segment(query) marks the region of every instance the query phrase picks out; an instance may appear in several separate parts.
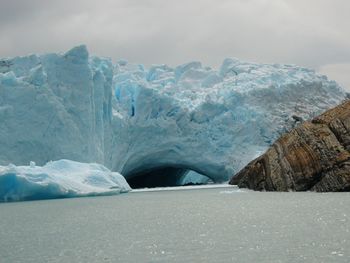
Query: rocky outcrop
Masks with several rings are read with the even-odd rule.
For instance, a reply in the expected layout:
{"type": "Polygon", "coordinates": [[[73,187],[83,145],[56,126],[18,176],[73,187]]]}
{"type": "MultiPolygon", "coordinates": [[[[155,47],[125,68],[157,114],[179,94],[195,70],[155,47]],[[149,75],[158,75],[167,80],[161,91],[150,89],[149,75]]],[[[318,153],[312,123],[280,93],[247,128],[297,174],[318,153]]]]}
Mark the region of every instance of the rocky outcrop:
{"type": "Polygon", "coordinates": [[[321,192],[332,191],[350,191],[350,100],[349,100],[317,117],[311,121],[305,122],[280,138],[268,149],[266,153],[251,162],[243,169],[231,179],[230,184],[234,184],[244,188],[249,188],[254,190],[279,191],[306,191],[308,190],[321,192]]]}

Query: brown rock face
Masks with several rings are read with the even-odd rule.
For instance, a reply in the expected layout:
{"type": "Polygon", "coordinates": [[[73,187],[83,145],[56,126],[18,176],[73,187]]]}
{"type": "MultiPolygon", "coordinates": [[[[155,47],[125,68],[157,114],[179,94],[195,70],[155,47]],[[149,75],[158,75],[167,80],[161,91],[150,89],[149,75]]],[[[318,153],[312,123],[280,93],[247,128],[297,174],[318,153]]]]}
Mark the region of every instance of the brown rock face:
{"type": "Polygon", "coordinates": [[[251,162],[235,176],[231,179],[230,184],[234,184],[244,188],[249,188],[254,190],[279,191],[304,191],[308,190],[321,192],[332,191],[350,191],[350,99],[342,104],[332,109],[317,117],[310,122],[305,122],[280,138],[268,149],[266,153],[251,162]]]}

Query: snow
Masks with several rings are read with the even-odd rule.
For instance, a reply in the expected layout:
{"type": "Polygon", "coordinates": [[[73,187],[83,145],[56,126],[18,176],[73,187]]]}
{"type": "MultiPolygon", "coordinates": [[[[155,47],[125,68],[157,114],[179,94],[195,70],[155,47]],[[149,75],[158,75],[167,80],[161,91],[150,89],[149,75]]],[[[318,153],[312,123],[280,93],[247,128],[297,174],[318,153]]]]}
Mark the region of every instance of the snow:
{"type": "MultiPolygon", "coordinates": [[[[206,176],[216,183],[226,181],[252,159],[265,151],[269,145],[283,133],[295,125],[292,115],[308,119],[340,103],[345,97],[344,91],[333,81],[308,69],[291,65],[249,63],[234,59],[225,59],[220,69],[214,69],[195,61],[175,67],[156,65],[149,67],[120,60],[114,65],[110,59],[90,56],[85,46],[79,46],[63,54],[30,55],[25,57],[0,59],[0,146],[0,165],[10,164],[23,165],[32,161],[41,166],[51,160],[67,159],[88,163],[92,162],[99,163],[128,178],[143,171],[167,167],[184,168],[206,176]]],[[[189,173],[192,178],[181,178],[185,181],[197,179],[189,173]]]]}
{"type": "Polygon", "coordinates": [[[68,160],[60,160],[47,163],[44,167],[36,166],[34,162],[30,162],[30,166],[18,166],[12,165],[4,166],[0,166],[0,201],[15,201],[43,199],[90,196],[105,195],[109,195],[125,193],[131,190],[123,176],[118,173],[113,172],[101,165],[92,163],[91,164],[75,162],[68,160]]]}

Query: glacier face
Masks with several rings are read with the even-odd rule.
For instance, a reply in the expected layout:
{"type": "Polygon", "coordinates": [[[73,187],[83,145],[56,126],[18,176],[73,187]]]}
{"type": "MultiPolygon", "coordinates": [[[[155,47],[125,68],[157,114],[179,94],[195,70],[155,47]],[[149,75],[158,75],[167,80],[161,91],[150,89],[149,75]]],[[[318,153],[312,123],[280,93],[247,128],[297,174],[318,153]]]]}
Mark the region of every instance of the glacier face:
{"type": "Polygon", "coordinates": [[[147,68],[121,60],[114,65],[107,59],[89,56],[85,46],[79,46],[63,54],[34,55],[0,60],[0,143],[4,150],[0,152],[0,164],[24,164],[32,161],[43,164],[50,160],[69,159],[84,162],[96,162],[124,175],[126,179],[149,175],[164,168],[171,168],[166,176],[174,176],[175,180],[187,181],[184,176],[188,169],[205,175],[215,182],[225,181],[246,164],[264,151],[282,133],[294,125],[293,115],[307,119],[338,104],[346,95],[336,83],[311,70],[291,65],[246,63],[235,59],[226,59],[219,70],[204,66],[199,62],[193,62],[173,68],[166,65],[158,65],[147,68]]]}
{"type": "Polygon", "coordinates": [[[114,80],[114,91],[116,100],[114,110],[114,117],[119,126],[114,142],[122,150],[114,151],[112,168],[127,176],[137,174],[144,169],[148,170],[164,166],[170,166],[190,169],[206,175],[216,182],[225,180],[266,149],[281,133],[290,128],[294,123],[292,116],[296,115],[306,119],[338,103],[344,98],[344,94],[336,83],[316,74],[311,70],[294,66],[247,63],[232,59],[226,59],[219,71],[204,67],[197,61],[174,68],[163,65],[146,69],[139,65],[129,65],[124,62],[117,64],[114,80]]]}
{"type": "Polygon", "coordinates": [[[30,166],[18,166],[12,165],[4,166],[0,166],[0,202],[14,201],[75,197],[105,195],[125,193],[131,190],[124,177],[118,173],[112,171],[99,164],[93,164],[81,163],[68,160],[60,160],[47,163],[44,167],[36,166],[34,162],[31,162],[30,166]]]}
{"type": "Polygon", "coordinates": [[[19,164],[26,164],[32,161],[42,165],[51,160],[56,160],[64,158],[85,162],[93,162],[104,163],[104,154],[109,151],[105,147],[105,136],[109,137],[108,128],[111,122],[111,99],[112,95],[111,88],[113,75],[112,64],[106,60],[102,62],[96,58],[90,58],[85,47],[77,47],[62,55],[58,54],[51,54],[40,56],[34,55],[4,60],[2,64],[8,66],[0,68],[0,141],[2,148],[0,159],[2,164],[14,163],[19,164]]]}

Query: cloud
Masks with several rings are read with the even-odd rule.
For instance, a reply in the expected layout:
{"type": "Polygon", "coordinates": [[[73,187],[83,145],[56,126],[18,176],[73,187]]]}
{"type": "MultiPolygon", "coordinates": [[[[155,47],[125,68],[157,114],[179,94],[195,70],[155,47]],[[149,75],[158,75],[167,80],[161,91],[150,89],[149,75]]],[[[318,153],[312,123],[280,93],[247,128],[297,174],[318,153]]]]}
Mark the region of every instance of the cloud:
{"type": "Polygon", "coordinates": [[[76,45],[87,44],[91,53],[117,59],[124,58],[130,61],[146,64],[163,63],[174,65],[193,60],[199,60],[210,66],[218,66],[225,57],[235,57],[245,60],[261,62],[296,64],[317,69],[329,65],[350,63],[350,32],[348,28],[350,17],[347,12],[350,8],[350,1],[345,0],[190,0],[167,1],[163,0],[63,0],[57,1],[35,0],[0,0],[0,57],[67,50],[76,45]]]}

